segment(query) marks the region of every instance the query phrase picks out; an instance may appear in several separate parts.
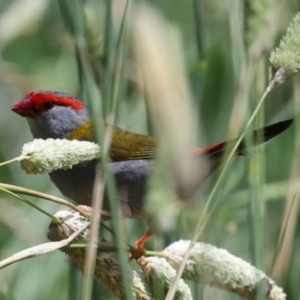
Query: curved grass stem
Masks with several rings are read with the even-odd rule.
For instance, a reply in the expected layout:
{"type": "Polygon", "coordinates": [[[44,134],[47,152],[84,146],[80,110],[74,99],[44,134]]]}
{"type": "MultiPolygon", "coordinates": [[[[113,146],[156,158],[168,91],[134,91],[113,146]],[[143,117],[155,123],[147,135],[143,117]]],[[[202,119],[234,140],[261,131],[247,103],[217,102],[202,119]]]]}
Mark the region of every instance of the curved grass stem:
{"type": "Polygon", "coordinates": [[[236,142],[234,146],[230,152],[226,160],[223,168],[220,175],[209,196],[205,206],[201,214],[198,222],[196,228],[195,232],[191,241],[190,245],[183,258],[174,280],[172,284],[165,300],[171,300],[175,294],[176,288],[184,270],[189,256],[192,248],[197,240],[198,240],[201,234],[203,229],[206,222],[208,212],[210,205],[220,186],[225,176],[230,163],[239,145],[245,136],[248,129],[256,116],[262,105],[265,99],[274,86],[274,83],[271,81],[265,91],[258,103],[255,109],[247,123],[242,133],[236,142]]]}
{"type": "Polygon", "coordinates": [[[57,218],[53,216],[53,215],[42,209],[36,205],[24,198],[7,189],[3,188],[0,187],[0,191],[4,192],[16,198],[29,205],[35,209],[46,215],[54,222],[58,224],[62,222],[57,218]]]}
{"type": "Polygon", "coordinates": [[[22,156],[17,156],[19,157],[16,157],[12,159],[5,161],[1,163],[0,162],[0,167],[1,167],[8,164],[15,162],[20,161],[21,157],[22,156]]]}

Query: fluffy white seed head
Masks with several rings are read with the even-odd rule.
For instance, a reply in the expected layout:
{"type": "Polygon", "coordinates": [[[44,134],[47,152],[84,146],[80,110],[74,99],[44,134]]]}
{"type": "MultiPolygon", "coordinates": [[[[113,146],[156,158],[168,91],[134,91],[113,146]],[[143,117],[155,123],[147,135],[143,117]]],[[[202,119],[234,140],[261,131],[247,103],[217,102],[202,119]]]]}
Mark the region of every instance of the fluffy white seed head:
{"type": "Polygon", "coordinates": [[[86,161],[96,159],[100,157],[100,146],[92,142],[72,140],[72,141],[61,139],[36,139],[31,142],[24,145],[20,156],[21,166],[28,174],[36,174],[49,173],[55,170],[62,169],[71,169],[73,165],[86,161]]]}
{"type": "Polygon", "coordinates": [[[283,82],[290,77],[299,72],[300,68],[300,38],[299,40],[300,32],[300,13],[297,13],[290,24],[285,35],[281,40],[279,46],[272,51],[270,57],[271,67],[270,78],[274,83],[275,86],[283,82]]]}
{"type": "MultiPolygon", "coordinates": [[[[247,262],[231,254],[226,250],[217,248],[211,245],[202,243],[195,243],[189,256],[182,278],[205,284],[234,292],[251,300],[255,296],[257,285],[264,284],[266,292],[267,299],[272,300],[284,300],[286,296],[281,288],[277,286],[273,280],[267,277],[265,273],[264,273],[247,262]]],[[[181,240],[171,244],[163,251],[167,258],[167,260],[176,271],[178,269],[186,252],[188,249],[191,241],[185,240],[181,240]]]]}
{"type": "MultiPolygon", "coordinates": [[[[147,283],[152,286],[155,299],[164,299],[176,275],[176,271],[174,269],[164,258],[154,257],[147,258],[147,263],[143,269],[143,270],[147,283]]],[[[179,282],[176,293],[174,299],[177,300],[192,300],[191,290],[187,284],[181,279],[179,282]]]]}
{"type": "MultiPolygon", "coordinates": [[[[286,296],[282,289],[276,285],[274,281],[268,277],[264,273],[247,262],[231,254],[226,250],[217,248],[211,245],[200,243],[195,243],[192,248],[189,256],[181,279],[180,279],[174,299],[181,300],[192,300],[191,292],[184,280],[191,280],[197,283],[208,285],[233,292],[247,299],[255,299],[258,286],[263,286],[267,300],[285,300],[286,296]]],[[[163,251],[165,258],[155,257],[147,257],[147,263],[142,270],[144,274],[145,280],[151,288],[153,293],[153,297],[149,296],[142,279],[137,272],[131,271],[128,275],[132,280],[132,289],[134,297],[139,300],[163,299],[166,295],[176,275],[176,273],[191,242],[187,240],[181,240],[172,244],[163,251]]],[[[99,247],[96,258],[94,278],[102,282],[105,287],[115,295],[118,299],[125,299],[124,290],[122,286],[122,280],[119,263],[115,252],[108,249],[108,251],[103,251],[104,247],[108,248],[114,245],[111,243],[99,236],[99,247]]],[[[54,241],[59,241],[69,237],[73,233],[77,231],[88,224],[89,220],[77,212],[71,211],[59,211],[54,215],[61,220],[62,225],[52,222],[49,227],[48,236],[49,240],[54,241]]],[[[86,248],[70,248],[66,247],[61,250],[66,253],[72,262],[83,268],[85,263],[86,248]]],[[[79,236],[75,238],[74,242],[84,244],[88,243],[90,232],[88,228],[81,232],[79,236]]]]}
{"type": "MultiPolygon", "coordinates": [[[[98,249],[95,264],[94,278],[102,282],[103,285],[119,299],[125,299],[124,290],[122,283],[122,277],[120,271],[120,267],[117,258],[116,252],[109,252],[98,249]]],[[[55,216],[61,220],[63,224],[58,224],[51,222],[47,236],[50,241],[59,241],[68,237],[73,233],[87,224],[89,220],[77,212],[64,210],[56,213],[55,216]]],[[[137,272],[133,271],[129,275],[132,279],[132,290],[134,298],[138,300],[151,300],[141,279],[137,272]]],[[[66,247],[60,250],[66,253],[71,261],[83,269],[85,264],[86,248],[70,248],[66,247]]],[[[73,242],[84,244],[88,243],[90,232],[87,227],[73,242]]],[[[113,244],[101,237],[99,237],[99,247],[113,247],[113,244]]]]}

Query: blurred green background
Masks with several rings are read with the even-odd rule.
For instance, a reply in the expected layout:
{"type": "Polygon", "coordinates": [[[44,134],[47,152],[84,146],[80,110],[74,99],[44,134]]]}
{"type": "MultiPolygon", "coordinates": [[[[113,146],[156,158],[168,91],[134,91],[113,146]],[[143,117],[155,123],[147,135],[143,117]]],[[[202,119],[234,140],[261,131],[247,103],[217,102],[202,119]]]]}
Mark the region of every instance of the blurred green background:
{"type": "MultiPolygon", "coordinates": [[[[294,123],[290,129],[269,143],[266,147],[237,160],[232,165],[217,197],[219,201],[202,235],[200,240],[228,250],[233,254],[255,264],[254,226],[251,205],[251,160],[257,154],[266,161],[263,170],[265,181],[261,184],[264,191],[261,201],[265,203],[264,228],[265,271],[288,293],[288,299],[300,299],[300,248],[298,216],[299,193],[295,187],[299,186],[299,173],[294,173],[294,191],[289,188],[292,166],[296,168],[295,139],[298,129],[294,123]],[[280,238],[280,228],[286,228],[285,239],[280,238]]],[[[0,160],[5,161],[18,155],[24,143],[32,140],[26,121],[10,111],[10,105],[32,90],[43,89],[63,91],[77,96],[81,96],[74,40],[68,30],[58,1],[36,0],[1,0],[0,8],[0,160]]],[[[247,10],[244,16],[242,10],[243,1],[237,0],[220,1],[201,0],[162,0],[149,1],[164,17],[180,36],[187,77],[203,133],[203,147],[226,139],[230,121],[241,116],[232,116],[236,95],[242,73],[242,61],[246,51],[240,49],[241,44],[240,37],[246,37],[247,31],[239,33],[247,16],[247,10]]],[[[0,271],[0,299],[76,299],[68,293],[70,288],[68,259],[61,252],[57,251],[47,255],[14,264],[0,271]]],[[[25,248],[45,242],[49,219],[8,195],[0,193],[0,260],[5,258],[25,248]]],[[[263,39],[269,41],[271,46],[253,65],[258,75],[257,91],[249,93],[246,115],[242,122],[246,122],[261,95],[266,84],[269,63],[267,59],[272,44],[276,45],[299,8],[299,1],[264,1],[280,10],[272,26],[274,32],[263,39]]],[[[300,81],[295,77],[272,91],[268,97],[260,117],[267,124],[297,116],[295,98],[300,81]]],[[[133,85],[129,83],[117,109],[117,123],[127,129],[142,133],[147,133],[147,119],[144,103],[133,85]]],[[[26,175],[17,163],[0,168],[0,181],[56,195],[61,196],[46,175],[26,175]]],[[[146,248],[161,250],[163,246],[181,238],[191,238],[193,227],[197,220],[195,208],[200,209],[201,205],[196,203],[192,214],[188,208],[186,215],[180,216],[172,232],[152,239],[146,248]]],[[[93,48],[97,55],[104,43],[106,6],[106,1],[84,1],[95,16],[95,36],[99,35],[93,48]]],[[[206,287],[202,289],[193,285],[195,299],[238,299],[238,296],[206,287]]],[[[128,231],[132,243],[144,230],[138,221],[130,221],[128,231]]],[[[204,201],[220,173],[216,173],[204,187],[198,202],[204,201]]],[[[62,207],[43,200],[30,199],[48,211],[54,213],[62,207]]],[[[102,291],[97,299],[114,299],[102,291]]],[[[105,65],[105,57],[100,57],[99,65],[105,65]]],[[[114,1],[115,6],[122,6],[124,1],[114,1]]],[[[103,80],[98,80],[101,89],[103,80]]],[[[238,119],[237,126],[243,126],[238,119]]]]}

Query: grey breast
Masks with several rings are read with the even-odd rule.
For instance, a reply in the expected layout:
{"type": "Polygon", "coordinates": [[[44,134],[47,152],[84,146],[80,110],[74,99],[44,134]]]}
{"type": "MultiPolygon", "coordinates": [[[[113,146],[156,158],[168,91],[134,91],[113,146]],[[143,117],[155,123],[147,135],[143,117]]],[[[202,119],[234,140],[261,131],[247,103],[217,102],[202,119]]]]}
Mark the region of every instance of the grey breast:
{"type": "MultiPolygon", "coordinates": [[[[147,180],[150,174],[152,166],[152,160],[135,160],[133,161],[127,161],[111,163],[110,166],[115,178],[118,198],[122,212],[124,216],[136,218],[143,217],[143,209],[144,199],[146,192],[147,184],[147,180]]],[[[65,196],[73,200],[78,204],[91,205],[91,203],[93,192],[93,186],[97,170],[99,167],[98,161],[90,161],[73,166],[73,168],[69,170],[61,170],[55,171],[49,174],[52,180],[61,192],[65,196]]],[[[103,209],[109,209],[109,206],[106,191],[105,193],[103,209]]]]}
{"type": "Polygon", "coordinates": [[[111,163],[111,169],[115,176],[116,184],[118,192],[118,195],[121,206],[122,211],[126,217],[131,217],[138,218],[144,216],[143,208],[147,185],[147,180],[150,175],[152,167],[152,160],[134,160],[132,161],[127,161],[121,162],[111,163]]]}

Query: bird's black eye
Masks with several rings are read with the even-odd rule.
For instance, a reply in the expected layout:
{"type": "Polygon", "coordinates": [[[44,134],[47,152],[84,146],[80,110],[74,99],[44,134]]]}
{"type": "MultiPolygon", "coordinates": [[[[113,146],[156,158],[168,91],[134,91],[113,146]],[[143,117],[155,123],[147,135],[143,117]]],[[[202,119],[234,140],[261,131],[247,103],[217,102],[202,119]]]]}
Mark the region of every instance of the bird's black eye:
{"type": "Polygon", "coordinates": [[[54,104],[54,102],[50,101],[46,101],[45,103],[44,101],[43,108],[46,110],[51,110],[49,109],[53,108],[54,104]]]}

